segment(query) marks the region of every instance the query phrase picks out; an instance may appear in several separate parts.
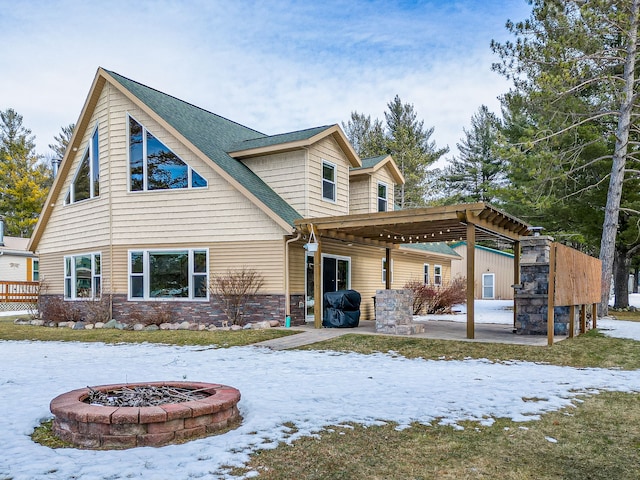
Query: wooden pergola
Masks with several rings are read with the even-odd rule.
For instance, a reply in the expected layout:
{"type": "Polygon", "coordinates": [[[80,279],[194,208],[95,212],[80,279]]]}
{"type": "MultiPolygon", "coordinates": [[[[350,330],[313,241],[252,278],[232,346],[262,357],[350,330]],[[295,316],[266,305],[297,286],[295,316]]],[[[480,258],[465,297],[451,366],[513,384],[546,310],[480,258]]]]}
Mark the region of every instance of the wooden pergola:
{"type": "MultiPolygon", "coordinates": [[[[485,203],[473,203],[436,207],[431,207],[365,214],[302,219],[295,221],[295,230],[309,236],[313,232],[318,244],[314,259],[315,265],[321,265],[322,239],[330,239],[385,248],[387,265],[391,264],[391,250],[405,244],[466,240],[467,248],[467,338],[473,339],[475,335],[474,302],[475,245],[478,240],[499,238],[514,244],[514,283],[519,283],[520,251],[519,238],[530,233],[530,226],[520,220],[485,203]]],[[[321,269],[317,267],[314,271],[314,298],[319,299],[322,295],[321,269]]],[[[317,329],[322,327],[322,309],[316,308],[314,312],[314,324],[317,329]]],[[[391,268],[386,268],[386,288],[391,289],[391,268]]],[[[514,307],[514,319],[516,314],[514,307]]]]}

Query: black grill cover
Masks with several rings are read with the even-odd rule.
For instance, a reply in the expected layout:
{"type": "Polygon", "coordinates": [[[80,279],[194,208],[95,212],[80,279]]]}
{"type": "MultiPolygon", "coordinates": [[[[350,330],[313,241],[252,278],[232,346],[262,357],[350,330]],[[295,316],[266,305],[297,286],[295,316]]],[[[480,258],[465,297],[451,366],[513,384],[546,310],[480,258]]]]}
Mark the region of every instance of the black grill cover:
{"type": "Polygon", "coordinates": [[[361,295],[356,290],[340,290],[335,292],[328,292],[324,294],[324,308],[333,308],[346,311],[355,311],[360,309],[361,299],[361,295]]]}
{"type": "Polygon", "coordinates": [[[357,327],[359,323],[361,296],[357,291],[351,290],[342,290],[335,292],[328,292],[324,294],[323,326],[331,328],[353,328],[357,327]]]}

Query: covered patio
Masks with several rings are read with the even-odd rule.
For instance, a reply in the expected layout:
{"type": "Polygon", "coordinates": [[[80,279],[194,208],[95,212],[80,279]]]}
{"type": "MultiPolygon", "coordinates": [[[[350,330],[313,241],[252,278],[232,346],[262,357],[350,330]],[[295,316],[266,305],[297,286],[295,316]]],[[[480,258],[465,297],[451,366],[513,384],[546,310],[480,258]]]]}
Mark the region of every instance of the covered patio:
{"type": "MultiPolygon", "coordinates": [[[[383,212],[367,214],[300,219],[295,222],[296,231],[313,238],[315,242],[314,260],[317,264],[321,264],[323,239],[330,239],[385,248],[387,265],[390,265],[391,251],[404,244],[459,241],[465,239],[467,247],[467,294],[466,339],[475,339],[474,293],[475,247],[477,241],[498,238],[513,245],[514,255],[514,284],[519,283],[520,260],[520,237],[531,234],[530,226],[519,219],[504,212],[488,204],[480,202],[476,203],[383,212]]],[[[322,289],[321,269],[314,269],[314,298],[322,298],[322,289]]],[[[314,309],[314,328],[322,328],[322,309],[314,309]]],[[[391,288],[391,270],[386,269],[386,290],[391,288]]],[[[515,308],[513,314],[515,319],[515,308]]]]}

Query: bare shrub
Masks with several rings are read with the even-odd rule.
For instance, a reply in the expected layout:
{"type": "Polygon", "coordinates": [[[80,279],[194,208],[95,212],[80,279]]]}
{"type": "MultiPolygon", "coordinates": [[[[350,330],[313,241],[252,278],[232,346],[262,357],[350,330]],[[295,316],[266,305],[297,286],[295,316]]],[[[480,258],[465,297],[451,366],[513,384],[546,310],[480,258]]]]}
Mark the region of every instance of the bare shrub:
{"type": "Polygon", "coordinates": [[[435,285],[425,284],[416,280],[412,280],[406,283],[404,288],[413,290],[413,314],[416,315],[423,313],[428,314],[451,313],[451,309],[454,305],[466,302],[466,280],[462,277],[457,277],[447,284],[439,285],[435,285]]]}
{"type": "Polygon", "coordinates": [[[259,273],[253,269],[244,266],[240,269],[229,269],[226,273],[215,275],[211,280],[209,286],[209,290],[212,296],[216,298],[227,317],[234,325],[244,325],[243,315],[247,304],[258,292],[264,284],[264,277],[259,273]]]}
{"type": "Polygon", "coordinates": [[[93,323],[100,322],[107,323],[111,318],[111,314],[112,296],[103,294],[101,298],[83,302],[83,306],[86,312],[86,320],[93,323]]]}
{"type": "Polygon", "coordinates": [[[40,301],[41,305],[41,318],[46,321],[61,322],[68,322],[70,321],[77,322],[83,319],[82,311],[70,302],[65,302],[63,299],[56,296],[56,297],[47,298],[46,301],[40,301]]]}
{"type": "Polygon", "coordinates": [[[174,308],[167,302],[159,302],[151,306],[151,311],[147,310],[143,310],[136,307],[132,308],[129,315],[132,321],[146,326],[153,325],[159,326],[164,323],[171,323],[176,316],[174,308]]]}

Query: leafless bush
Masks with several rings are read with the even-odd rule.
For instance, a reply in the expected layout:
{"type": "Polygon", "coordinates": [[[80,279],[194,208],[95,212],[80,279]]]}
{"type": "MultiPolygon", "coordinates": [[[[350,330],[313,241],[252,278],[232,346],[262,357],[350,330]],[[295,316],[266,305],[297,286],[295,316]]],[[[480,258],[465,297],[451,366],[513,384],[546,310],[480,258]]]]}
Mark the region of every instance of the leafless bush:
{"type": "Polygon", "coordinates": [[[405,289],[411,289],[414,295],[413,304],[413,314],[416,315],[423,313],[428,314],[451,313],[451,309],[454,305],[466,302],[466,280],[462,277],[458,277],[444,285],[434,285],[424,284],[416,280],[409,281],[405,285],[405,289]]]}
{"type": "Polygon", "coordinates": [[[100,299],[95,299],[84,302],[82,304],[86,312],[86,320],[93,323],[100,322],[107,323],[111,318],[111,314],[112,296],[109,294],[103,294],[100,299]]]}
{"type": "Polygon", "coordinates": [[[130,310],[130,317],[132,321],[146,326],[151,325],[156,325],[158,326],[164,323],[171,323],[176,317],[174,308],[167,302],[159,302],[152,305],[150,312],[148,309],[144,310],[134,307],[130,310]]]}
{"type": "Polygon", "coordinates": [[[61,298],[56,296],[48,298],[44,301],[40,300],[41,308],[41,318],[46,321],[61,322],[67,322],[71,321],[76,322],[83,320],[83,315],[80,309],[71,302],[66,302],[61,298]]]}
{"type": "Polygon", "coordinates": [[[244,325],[243,316],[246,304],[256,295],[264,283],[264,277],[256,271],[245,266],[240,269],[235,270],[229,269],[226,273],[215,275],[210,282],[209,286],[209,290],[212,296],[217,299],[228,319],[235,325],[244,325]]]}

